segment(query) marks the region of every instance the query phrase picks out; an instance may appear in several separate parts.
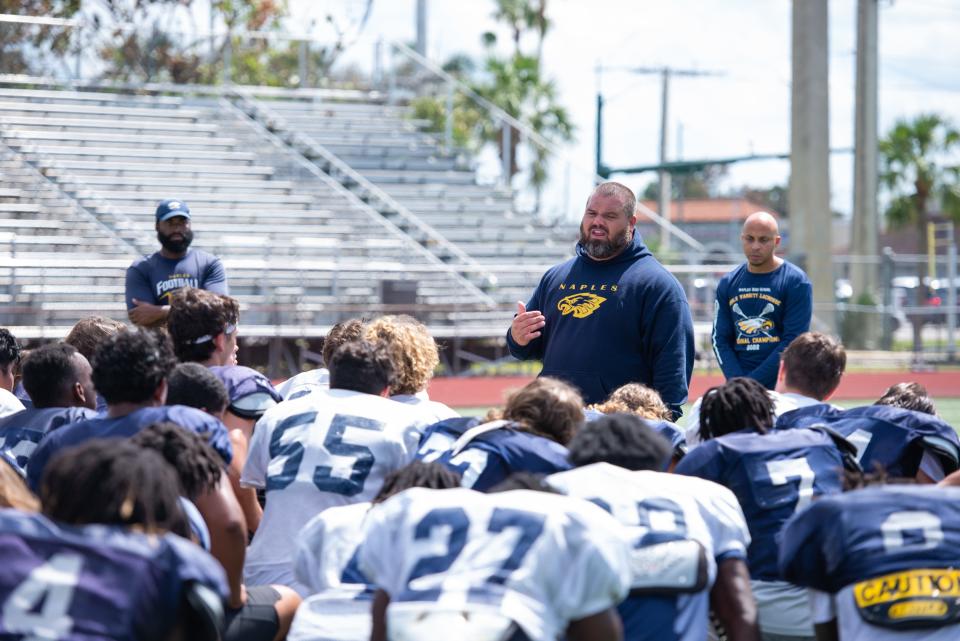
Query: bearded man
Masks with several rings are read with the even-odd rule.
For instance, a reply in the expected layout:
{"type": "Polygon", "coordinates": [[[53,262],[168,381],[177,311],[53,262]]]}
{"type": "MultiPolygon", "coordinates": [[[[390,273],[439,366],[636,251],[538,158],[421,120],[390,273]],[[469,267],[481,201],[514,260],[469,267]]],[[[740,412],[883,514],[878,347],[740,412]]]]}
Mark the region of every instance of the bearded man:
{"type": "Polygon", "coordinates": [[[541,375],[562,379],[577,387],[588,405],[604,401],[612,391],[625,384],[637,381],[657,391],[676,419],[681,415],[692,371],[695,350],[692,317],[684,291],[675,278],[654,258],[636,231],[636,199],[632,191],[621,183],[607,182],[596,187],[587,202],[575,258],[547,270],[526,306],[521,301],[506,338],[511,355],[522,360],[543,360],[541,375]]]}
{"type": "Polygon", "coordinates": [[[155,211],[157,236],[162,250],[137,260],[127,269],[126,276],[125,296],[129,319],[135,324],[148,327],[162,325],[166,322],[170,307],[170,296],[181,287],[195,287],[225,295],[229,294],[225,271],[219,258],[203,251],[189,249],[194,237],[191,227],[190,210],[186,203],[177,199],[167,199],[159,203],[155,211]]]}

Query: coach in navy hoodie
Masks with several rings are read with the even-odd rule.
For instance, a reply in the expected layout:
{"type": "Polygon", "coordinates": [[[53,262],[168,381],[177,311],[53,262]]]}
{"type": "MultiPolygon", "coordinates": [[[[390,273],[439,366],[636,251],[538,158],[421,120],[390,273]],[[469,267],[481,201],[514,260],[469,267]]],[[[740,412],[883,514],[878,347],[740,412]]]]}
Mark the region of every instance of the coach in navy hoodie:
{"type": "Polygon", "coordinates": [[[693,324],[687,299],[679,283],[653,256],[635,231],[636,198],[627,187],[610,181],[597,187],[588,201],[582,222],[576,257],[547,271],[526,306],[518,302],[518,312],[506,337],[511,354],[521,360],[541,359],[544,365],[540,375],[563,379],[579,388],[587,404],[603,401],[613,390],[629,382],[640,382],[656,390],[677,418],[686,399],[694,358],[693,324]]]}

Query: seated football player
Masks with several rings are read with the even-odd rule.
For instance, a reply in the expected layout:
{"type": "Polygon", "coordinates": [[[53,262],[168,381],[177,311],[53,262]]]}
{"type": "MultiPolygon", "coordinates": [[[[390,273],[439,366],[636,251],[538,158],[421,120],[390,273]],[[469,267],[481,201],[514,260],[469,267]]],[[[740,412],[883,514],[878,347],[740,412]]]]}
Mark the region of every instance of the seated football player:
{"type": "Polygon", "coordinates": [[[35,399],[31,407],[0,419],[0,455],[17,468],[21,475],[25,475],[27,463],[38,443],[46,433],[69,423],[95,417],[95,397],[91,366],[84,356],[71,346],[61,343],[53,343],[32,350],[22,364],[23,383],[27,392],[35,399]]]}
{"type": "Polygon", "coordinates": [[[266,489],[266,502],[263,517],[247,553],[244,577],[248,585],[282,584],[293,587],[303,596],[307,589],[296,582],[293,569],[296,535],[313,516],[330,507],[369,501],[378,492],[386,474],[404,466],[413,459],[423,426],[415,408],[389,400],[389,386],[393,372],[389,356],[383,348],[363,341],[350,341],[334,353],[330,366],[330,390],[316,390],[305,396],[285,401],[268,410],[256,425],[241,480],[245,486],[266,489]]]}
{"type": "Polygon", "coordinates": [[[251,537],[256,531],[262,518],[262,509],[254,489],[242,487],[240,482],[255,424],[266,411],[283,400],[268,378],[256,370],[240,365],[210,367],[210,371],[219,378],[226,390],[227,402],[222,420],[229,430],[234,456],[229,468],[230,481],[243,510],[251,537]]]}
{"type": "Polygon", "coordinates": [[[363,536],[363,525],[369,508],[404,490],[414,487],[448,489],[460,486],[460,476],[440,464],[415,461],[405,467],[388,474],[380,491],[373,501],[329,508],[312,519],[298,535],[295,571],[298,581],[307,588],[310,594],[299,607],[288,637],[288,641],[369,641],[371,632],[370,612],[375,586],[369,585],[357,566],[356,552],[363,536]]]}
{"type": "Polygon", "coordinates": [[[436,460],[463,475],[463,486],[484,492],[515,472],[547,474],[570,469],[565,446],[583,423],[583,404],[579,393],[567,383],[547,377],[540,377],[514,393],[507,400],[501,419],[488,421],[466,429],[446,451],[438,452],[438,447],[449,435],[450,421],[435,425],[424,434],[419,455],[425,460],[436,460]]]}
{"type": "MultiPolygon", "coordinates": [[[[101,316],[91,316],[80,319],[62,341],[74,347],[91,363],[95,354],[99,347],[106,339],[120,331],[127,329],[125,323],[101,316]]],[[[96,411],[101,412],[106,412],[106,401],[98,392],[96,402],[96,411]]]]}
{"type": "Polygon", "coordinates": [[[586,421],[593,421],[605,414],[620,413],[634,414],[643,419],[661,435],[670,441],[673,453],[664,471],[672,472],[676,465],[685,455],[688,449],[684,431],[672,421],[672,411],[664,404],[657,391],[638,383],[628,383],[615,390],[605,402],[589,406],[585,411],[586,421]]]}
{"type": "Polygon", "coordinates": [[[223,601],[229,593],[222,568],[209,554],[179,535],[187,536],[189,530],[178,502],[176,474],[158,454],[125,441],[94,439],[58,454],[46,468],[40,491],[42,514],[0,510],[0,597],[3,604],[1,626],[6,637],[41,639],[202,639],[217,638],[223,619],[223,601]]]}
{"type": "Polygon", "coordinates": [[[0,418],[26,409],[23,403],[13,392],[16,386],[16,370],[21,360],[22,350],[16,338],[5,328],[0,328],[0,418]]]}
{"type": "Polygon", "coordinates": [[[237,300],[229,296],[193,287],[185,287],[176,291],[170,299],[170,309],[167,321],[167,327],[176,357],[180,362],[196,362],[208,366],[237,364],[239,315],[239,304],[237,300]]]}
{"type": "Polygon", "coordinates": [[[814,635],[807,591],[782,580],[777,567],[777,536],[782,526],[793,513],[802,509],[814,499],[841,491],[843,470],[856,467],[853,448],[837,435],[815,428],[773,430],[774,414],[773,402],[762,385],[750,378],[732,378],[723,385],[712,388],[704,395],[700,418],[701,444],[691,450],[677,466],[676,473],[701,477],[728,487],[737,497],[749,527],[751,538],[747,559],[754,596],[757,602],[761,632],[765,637],[780,639],[812,639],[814,635]]]}
{"type": "Polygon", "coordinates": [[[793,517],[784,527],[778,562],[784,577],[793,583],[811,588],[815,627],[818,641],[951,641],[960,638],[960,570],[956,569],[960,552],[960,489],[923,486],[891,485],[865,488],[821,499],[793,517]]]}
{"type": "Polygon", "coordinates": [[[907,409],[933,415],[937,414],[933,400],[929,396],[927,390],[923,385],[915,382],[902,382],[889,387],[879,399],[873,405],[885,405],[907,409]]]}
{"type": "Polygon", "coordinates": [[[635,546],[659,557],[663,571],[659,587],[639,579],[633,594],[619,606],[626,641],[662,640],[690,641],[707,639],[710,602],[729,641],[759,640],[756,607],[751,593],[746,558],[750,535],[737,499],[730,490],[712,481],[661,472],[670,452],[667,442],[633,414],[613,414],[588,423],[569,444],[570,458],[576,469],[548,476],[547,483],[565,494],[590,500],[608,511],[635,536],[635,546]],[[689,562],[691,551],[696,554],[695,562],[689,562]]]}
{"type": "Polygon", "coordinates": [[[227,430],[219,419],[198,409],[184,406],[166,406],[167,378],[176,364],[168,342],[150,330],[136,329],[121,331],[103,342],[94,358],[92,375],[94,386],[104,397],[109,406],[106,415],[72,423],[47,433],[31,456],[27,468],[28,485],[36,491],[45,465],[56,452],[92,438],[119,438],[131,436],[146,426],[159,422],[172,422],[186,429],[202,434],[227,463],[231,460],[232,451],[227,430]]]}
{"type": "Polygon", "coordinates": [[[366,340],[383,343],[390,354],[395,373],[391,393],[392,400],[415,406],[421,411],[427,424],[459,416],[456,412],[442,403],[430,400],[427,394],[427,386],[439,362],[438,349],[435,340],[424,325],[412,317],[403,315],[397,316],[388,315],[375,319],[365,326],[364,335],[366,340]]]}
{"type": "Polygon", "coordinates": [[[811,425],[825,425],[839,433],[856,446],[858,461],[863,469],[870,472],[880,469],[890,476],[915,478],[920,483],[936,483],[960,468],[960,441],[954,428],[937,416],[925,412],[902,408],[895,405],[877,404],[847,409],[834,408],[824,404],[801,408],[783,415],[776,422],[777,429],[811,425]]]}
{"type": "Polygon", "coordinates": [[[234,495],[220,458],[201,437],[170,423],[159,423],[144,429],[131,439],[132,444],[159,452],[178,475],[184,499],[198,511],[210,538],[210,552],[221,564],[226,572],[230,593],[227,603],[225,641],[279,641],[285,637],[300,601],[299,594],[281,585],[245,587],[242,582],[243,565],[247,541],[247,530],[241,509],[234,495]]]}
{"type": "Polygon", "coordinates": [[[307,394],[316,389],[329,389],[329,364],[335,351],[346,342],[363,338],[364,319],[350,319],[336,323],[324,337],[321,354],[324,367],[302,372],[288,379],[277,387],[278,392],[285,401],[307,394]]]}
{"type": "MultiPolygon", "coordinates": [[[[834,407],[826,403],[839,387],[846,365],[846,353],[841,343],[829,335],[817,332],[806,332],[796,337],[782,352],[775,391],[768,392],[774,403],[774,416],[778,417],[794,410],[811,406],[834,407]]],[[[691,446],[699,442],[699,412],[702,399],[698,399],[691,409],[686,423],[687,439],[691,446]]]]}
{"type": "MultiPolygon", "coordinates": [[[[625,597],[631,584],[629,535],[611,515],[587,501],[544,491],[517,490],[482,493],[466,488],[439,490],[415,488],[396,494],[369,511],[358,555],[359,569],[377,588],[373,603],[372,641],[409,641],[451,639],[528,641],[565,638],[569,641],[617,641],[622,638],[622,627],[614,607],[625,597]]],[[[501,486],[510,488],[510,478],[501,486]]]]}

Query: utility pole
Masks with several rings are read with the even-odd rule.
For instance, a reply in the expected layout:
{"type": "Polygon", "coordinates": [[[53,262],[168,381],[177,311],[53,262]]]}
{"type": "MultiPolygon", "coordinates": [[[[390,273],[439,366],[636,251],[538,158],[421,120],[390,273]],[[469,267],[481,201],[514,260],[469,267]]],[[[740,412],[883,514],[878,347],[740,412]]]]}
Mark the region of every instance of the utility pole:
{"type": "Polygon", "coordinates": [[[427,21],[428,13],[427,0],[417,0],[416,9],[416,49],[417,53],[426,58],[427,56],[427,21]]]}
{"type": "MultiPolygon", "coordinates": [[[[854,182],[851,254],[856,257],[873,257],[878,255],[878,234],[879,222],[877,200],[878,168],[877,122],[878,96],[878,0],[858,0],[857,11],[854,182]]],[[[851,302],[858,303],[857,297],[868,294],[876,300],[877,292],[877,265],[862,259],[851,262],[851,281],[854,297],[851,302]]],[[[879,330],[877,319],[870,315],[865,328],[866,345],[875,348],[879,330]]]]}
{"type": "Polygon", "coordinates": [[[829,182],[829,146],[828,19],[827,0],[793,0],[792,27],[791,144],[791,171],[789,193],[791,253],[800,257],[813,286],[814,315],[827,332],[835,332],[834,302],[834,283],[829,182]]]}
{"type": "MultiPolygon", "coordinates": [[[[606,70],[611,71],[615,70],[644,75],[661,75],[661,109],[659,147],[659,165],[665,165],[668,143],[669,83],[671,77],[676,76],[692,77],[722,75],[718,72],[684,69],[677,69],[665,66],[659,67],[603,67],[597,66],[598,78],[601,71],[606,70]]],[[[659,169],[658,173],[659,191],[658,208],[660,216],[670,223],[671,217],[670,207],[671,191],[671,175],[668,169],[659,169]]],[[[671,242],[671,232],[668,226],[661,226],[661,251],[669,251],[671,242]]],[[[598,140],[601,133],[600,128],[601,111],[603,106],[603,100],[598,89],[598,140]]],[[[598,142],[597,153],[597,167],[601,168],[600,147],[598,142]]]]}

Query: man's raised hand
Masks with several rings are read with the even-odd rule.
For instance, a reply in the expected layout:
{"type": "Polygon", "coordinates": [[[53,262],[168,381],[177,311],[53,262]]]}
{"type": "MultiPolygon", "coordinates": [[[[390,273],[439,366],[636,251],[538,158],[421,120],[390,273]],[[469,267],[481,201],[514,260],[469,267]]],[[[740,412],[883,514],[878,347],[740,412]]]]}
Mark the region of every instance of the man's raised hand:
{"type": "Polygon", "coordinates": [[[511,336],[516,344],[520,346],[525,346],[535,339],[541,336],[540,330],[545,326],[545,317],[538,311],[527,311],[523,303],[518,301],[517,306],[517,313],[512,322],[511,327],[511,336]]]}

